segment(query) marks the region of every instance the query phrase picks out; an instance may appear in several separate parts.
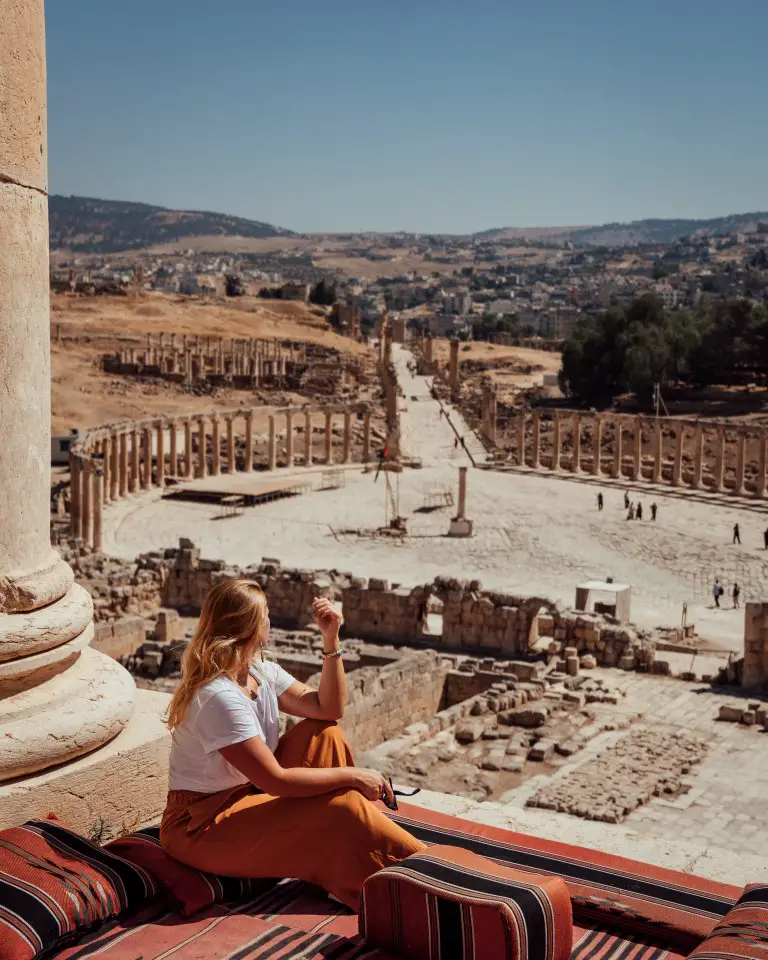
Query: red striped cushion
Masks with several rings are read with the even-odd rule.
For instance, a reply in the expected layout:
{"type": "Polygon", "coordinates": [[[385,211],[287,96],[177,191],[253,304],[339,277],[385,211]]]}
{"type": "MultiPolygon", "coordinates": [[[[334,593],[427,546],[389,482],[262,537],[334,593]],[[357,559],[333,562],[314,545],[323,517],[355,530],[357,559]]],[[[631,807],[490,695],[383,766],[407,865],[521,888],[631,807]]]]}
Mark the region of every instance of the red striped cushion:
{"type": "Polygon", "coordinates": [[[448,957],[458,960],[487,960],[503,956],[509,960],[569,960],[573,935],[571,906],[566,885],[557,877],[535,877],[511,870],[461,849],[445,846],[435,846],[370,876],[363,886],[360,904],[360,932],[371,945],[396,953],[409,960],[443,960],[448,957]]]}
{"type": "Polygon", "coordinates": [[[108,843],[104,848],[143,868],[156,878],[168,894],[179,906],[181,914],[187,917],[208,906],[218,903],[228,903],[247,900],[272,887],[276,881],[270,880],[225,877],[211,874],[190,867],[173,858],[161,847],[159,839],[159,827],[153,826],[108,843]]]}
{"type": "Polygon", "coordinates": [[[155,882],[146,871],[97,846],[78,834],[51,822],[32,821],[0,832],[0,960],[29,960],[42,951],[67,942],[107,919],[143,904],[158,894],[155,882]]]}
{"type": "Polygon", "coordinates": [[[690,954],[691,960],[755,960],[768,960],[768,887],[761,885],[748,885],[737,903],[714,929],[709,937],[690,954]]]}

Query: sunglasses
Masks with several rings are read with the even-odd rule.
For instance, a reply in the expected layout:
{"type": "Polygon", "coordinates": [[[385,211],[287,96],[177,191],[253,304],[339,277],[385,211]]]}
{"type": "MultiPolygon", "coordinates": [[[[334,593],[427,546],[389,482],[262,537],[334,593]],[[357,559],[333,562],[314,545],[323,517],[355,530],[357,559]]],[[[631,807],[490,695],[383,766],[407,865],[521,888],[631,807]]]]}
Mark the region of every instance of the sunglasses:
{"type": "Polygon", "coordinates": [[[395,789],[391,778],[387,778],[391,789],[392,789],[393,797],[391,802],[386,794],[383,795],[381,799],[388,808],[393,811],[397,811],[398,809],[397,797],[399,796],[407,798],[410,798],[416,795],[420,792],[421,788],[416,788],[410,791],[404,791],[395,789]]]}

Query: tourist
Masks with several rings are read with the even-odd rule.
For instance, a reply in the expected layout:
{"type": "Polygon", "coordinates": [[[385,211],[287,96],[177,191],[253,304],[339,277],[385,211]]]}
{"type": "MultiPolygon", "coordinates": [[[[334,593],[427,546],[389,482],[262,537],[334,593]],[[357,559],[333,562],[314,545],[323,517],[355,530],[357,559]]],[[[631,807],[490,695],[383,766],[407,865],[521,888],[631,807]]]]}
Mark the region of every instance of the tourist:
{"type": "Polygon", "coordinates": [[[635,518],[635,511],[634,506],[630,501],[626,520],[633,521],[635,518]]]}
{"type": "Polygon", "coordinates": [[[458,437],[455,437],[454,445],[454,449],[458,449],[459,442],[458,437]]]}
{"type": "Polygon", "coordinates": [[[598,510],[601,511],[603,510],[604,502],[602,491],[597,494],[597,502],[598,510]]]}
{"type": "Polygon", "coordinates": [[[713,592],[715,607],[720,608],[720,598],[723,594],[724,590],[720,583],[719,579],[716,578],[713,590],[713,592]]]}
{"type": "Polygon", "coordinates": [[[739,524],[735,522],[733,529],[733,536],[732,543],[734,544],[738,543],[740,546],[740,535],[739,524]]]}
{"type": "Polygon", "coordinates": [[[630,501],[629,496],[627,491],[625,491],[624,496],[624,507],[628,510],[630,506],[630,501]]]}
{"type": "Polygon", "coordinates": [[[235,877],[268,878],[294,877],[320,886],[355,911],[365,878],[425,847],[383,813],[374,801],[394,802],[391,786],[379,771],[355,768],[351,752],[337,721],[342,715],[347,693],[339,639],[340,616],[327,599],[314,600],[313,613],[323,641],[322,672],[317,691],[297,681],[266,655],[270,626],[266,598],[260,587],[251,581],[236,578],[217,585],[206,596],[195,635],[183,654],[181,680],[169,706],[168,723],[172,732],[169,793],[160,829],[160,843],[171,856],[195,869],[235,877]],[[279,710],[305,719],[279,737],[279,710]]]}
{"type": "Polygon", "coordinates": [[[739,609],[739,603],[740,589],[737,583],[734,583],[732,593],[733,609],[739,609]]]}
{"type": "Polygon", "coordinates": [[[651,505],[651,518],[654,523],[656,521],[657,509],[657,505],[654,501],[651,505]]]}
{"type": "Polygon", "coordinates": [[[642,503],[638,502],[636,510],[636,519],[638,520],[642,520],[642,503]]]}

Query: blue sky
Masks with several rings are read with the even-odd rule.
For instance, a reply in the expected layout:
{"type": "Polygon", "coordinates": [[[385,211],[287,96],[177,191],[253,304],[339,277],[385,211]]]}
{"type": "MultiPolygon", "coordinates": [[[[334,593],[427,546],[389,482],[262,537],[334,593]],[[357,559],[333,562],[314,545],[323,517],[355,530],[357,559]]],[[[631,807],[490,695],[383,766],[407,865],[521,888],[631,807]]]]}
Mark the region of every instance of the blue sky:
{"type": "Polygon", "coordinates": [[[410,0],[218,0],[48,0],[47,13],[51,191],[223,212],[258,219],[299,231],[390,230],[465,232],[496,227],[588,224],[653,217],[706,217],[768,208],[768,111],[765,98],[768,0],[410,0]]]}

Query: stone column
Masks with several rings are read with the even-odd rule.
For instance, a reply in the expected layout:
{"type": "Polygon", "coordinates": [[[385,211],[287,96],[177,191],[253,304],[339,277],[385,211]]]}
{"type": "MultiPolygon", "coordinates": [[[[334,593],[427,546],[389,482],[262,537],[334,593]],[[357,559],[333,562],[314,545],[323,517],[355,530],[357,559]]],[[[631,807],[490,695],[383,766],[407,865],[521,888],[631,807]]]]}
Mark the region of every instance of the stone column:
{"type": "Polygon", "coordinates": [[[169,477],[174,478],[178,477],[178,424],[175,419],[171,419],[168,424],[170,433],[169,467],[168,472],[169,477]]]}
{"type": "Polygon", "coordinates": [[[128,434],[123,430],[119,436],[120,451],[119,452],[120,459],[119,474],[119,494],[121,498],[127,497],[129,490],[129,475],[128,452],[128,434]]]}
{"type": "Polygon", "coordinates": [[[245,445],[245,472],[252,472],[253,468],[253,411],[250,410],[245,413],[245,428],[246,432],[245,445]]]}
{"type": "Polygon", "coordinates": [[[305,412],[305,466],[310,467],[312,466],[312,429],[311,416],[310,412],[305,412]]]}
{"type": "Polygon", "coordinates": [[[740,428],[738,436],[738,445],[737,462],[736,481],[734,489],[735,494],[743,494],[744,490],[744,486],[746,453],[746,435],[743,428],[740,428]]]}
{"type": "Polygon", "coordinates": [[[291,468],[294,464],[293,438],[293,414],[290,410],[286,412],[286,437],[287,467],[291,468]]]}
{"type": "Polygon", "coordinates": [[[346,464],[350,462],[351,442],[351,414],[348,410],[344,412],[344,430],[343,453],[342,462],[346,464]]]}
{"type": "Polygon", "coordinates": [[[197,478],[205,478],[207,471],[206,429],[205,416],[198,417],[198,453],[197,478]]]}
{"type": "Polygon", "coordinates": [[[325,461],[327,465],[333,463],[333,413],[326,413],[325,418],[325,461]]]}
{"type": "Polygon", "coordinates": [[[276,468],[276,439],[275,416],[270,413],[268,420],[268,469],[273,472],[276,468]]]}
{"type": "Polygon", "coordinates": [[[672,481],[672,486],[679,486],[682,474],[683,455],[684,447],[684,425],[679,422],[676,425],[676,437],[672,481]]]}
{"type": "Polygon", "coordinates": [[[457,514],[457,519],[464,519],[466,510],[466,501],[467,467],[462,465],[459,469],[458,507],[457,514]]]}
{"type": "Polygon", "coordinates": [[[533,469],[538,469],[540,465],[540,415],[537,413],[533,413],[533,432],[532,455],[532,463],[531,465],[533,469]]]}
{"type": "Polygon", "coordinates": [[[578,475],[581,471],[581,417],[577,415],[573,418],[574,444],[574,451],[572,463],[572,472],[578,475]]]}
{"type": "Polygon", "coordinates": [[[157,475],[157,486],[162,490],[165,485],[165,426],[163,421],[159,421],[156,426],[156,443],[157,475]]]}
{"type": "Polygon", "coordinates": [[[717,430],[717,450],[715,464],[714,489],[719,492],[722,492],[724,488],[725,462],[726,434],[724,428],[720,427],[717,430]]]}
{"type": "Polygon", "coordinates": [[[663,479],[663,429],[662,422],[658,420],[655,427],[656,447],[654,453],[653,483],[661,483],[663,479]]]}
{"type": "Polygon", "coordinates": [[[765,496],[766,476],[766,437],[764,429],[759,429],[758,434],[759,449],[758,452],[758,465],[757,484],[755,494],[756,498],[762,498],[765,496]]]}
{"type": "Polygon", "coordinates": [[[145,426],[142,429],[142,455],[143,461],[142,484],[142,489],[146,491],[150,490],[152,486],[152,432],[151,427],[145,426]]]}
{"type": "Polygon", "coordinates": [[[113,501],[117,500],[120,494],[119,489],[120,472],[119,439],[116,432],[111,432],[111,454],[110,477],[110,499],[113,501]]]}
{"type": "Polygon", "coordinates": [[[214,414],[211,418],[212,463],[211,475],[218,476],[221,470],[220,430],[219,429],[220,423],[218,415],[214,414]]]}
{"type": "Polygon", "coordinates": [[[525,411],[522,411],[519,416],[518,427],[518,445],[517,456],[518,466],[526,466],[525,457],[526,427],[526,415],[525,411]]]}
{"type": "Polygon", "coordinates": [[[449,383],[451,391],[451,398],[454,403],[459,399],[459,341],[455,340],[450,340],[449,383]]]}
{"type": "Polygon", "coordinates": [[[90,546],[92,542],[92,531],[93,527],[92,516],[93,494],[93,462],[89,453],[85,455],[82,464],[82,488],[81,511],[82,520],[81,525],[81,537],[85,546],[90,546]]]}
{"type": "Polygon", "coordinates": [[[618,417],[614,422],[615,450],[613,473],[614,478],[620,479],[622,475],[621,471],[623,450],[623,421],[618,417]]]}
{"type": "Polygon", "coordinates": [[[226,424],[227,464],[227,469],[229,474],[234,474],[236,469],[236,453],[234,433],[234,421],[231,415],[226,418],[226,424]]]}
{"type": "Polygon", "coordinates": [[[560,415],[557,411],[553,419],[553,450],[551,468],[554,471],[558,471],[560,467],[561,424],[560,415]]]}
{"type": "Polygon", "coordinates": [[[102,440],[101,452],[103,459],[101,474],[103,487],[103,495],[102,500],[103,504],[108,504],[111,500],[111,490],[110,486],[111,482],[110,476],[111,472],[111,438],[109,434],[102,440]]]}
{"type": "Polygon", "coordinates": [[[642,479],[642,445],[643,441],[642,426],[642,420],[638,417],[635,421],[635,440],[633,470],[633,479],[638,480],[642,479]]]}
{"type": "Polygon", "coordinates": [[[362,454],[363,463],[368,463],[371,459],[371,410],[366,410],[364,414],[363,437],[363,456],[362,454]]]}
{"type": "Polygon", "coordinates": [[[103,505],[102,492],[105,487],[103,465],[95,463],[93,471],[93,504],[92,508],[93,516],[93,526],[92,543],[94,551],[101,551],[103,544],[103,505]]]}
{"type": "Polygon", "coordinates": [[[192,421],[189,417],[184,423],[184,468],[183,466],[184,479],[191,479],[193,475],[193,455],[192,432],[192,421]]]}
{"type": "Polygon", "coordinates": [[[593,445],[593,466],[592,471],[595,476],[602,476],[601,454],[602,450],[602,439],[604,423],[601,417],[597,416],[594,420],[593,445]]]}
{"type": "Polygon", "coordinates": [[[82,523],[81,513],[82,473],[82,461],[79,456],[70,452],[70,537],[74,540],[81,539],[82,523]]]}
{"type": "Polygon", "coordinates": [[[696,425],[694,457],[694,470],[692,488],[696,489],[701,488],[703,461],[704,430],[701,425],[696,425]]]}
{"type": "Polygon", "coordinates": [[[130,492],[133,494],[138,492],[139,488],[139,475],[140,455],[139,446],[140,440],[138,427],[134,425],[131,437],[131,465],[130,492]]]}

